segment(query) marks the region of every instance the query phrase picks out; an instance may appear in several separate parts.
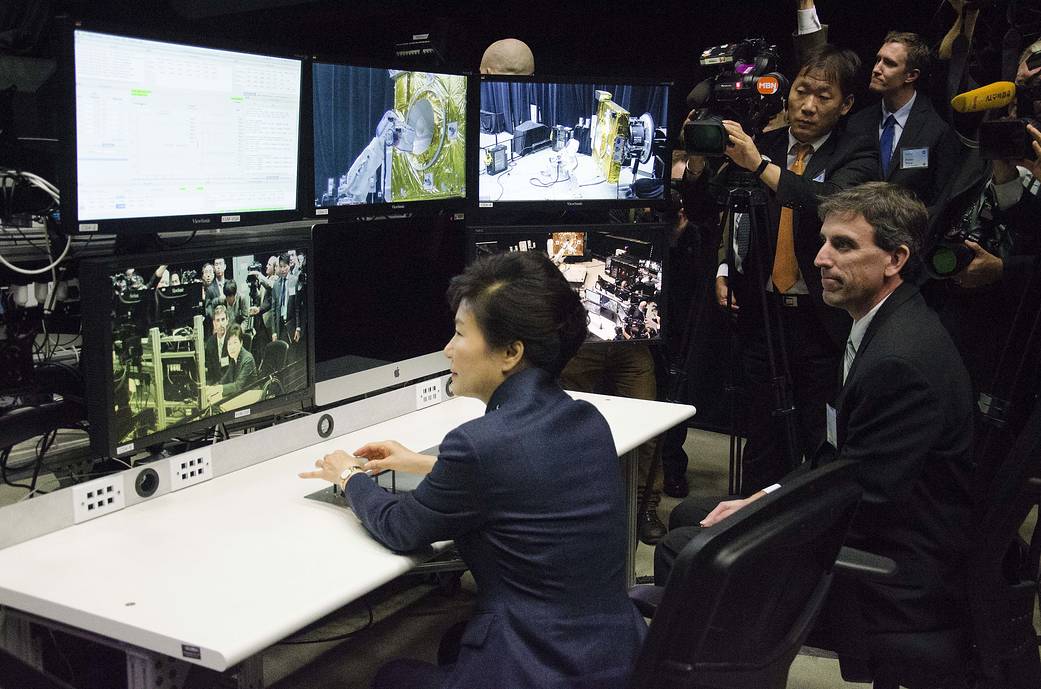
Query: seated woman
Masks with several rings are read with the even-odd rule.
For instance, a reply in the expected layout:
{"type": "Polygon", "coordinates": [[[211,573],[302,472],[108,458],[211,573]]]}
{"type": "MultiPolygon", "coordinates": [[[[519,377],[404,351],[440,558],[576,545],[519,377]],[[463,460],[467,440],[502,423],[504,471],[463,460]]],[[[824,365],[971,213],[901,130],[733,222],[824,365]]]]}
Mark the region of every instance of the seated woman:
{"type": "Polygon", "coordinates": [[[363,524],[375,538],[393,550],[409,551],[443,539],[452,539],[472,572],[478,588],[476,611],[462,635],[458,661],[444,668],[412,660],[396,660],[381,668],[373,687],[575,687],[625,687],[647,627],[627,597],[625,582],[626,512],[619,464],[609,426],[594,406],[568,397],[555,379],[585,339],[587,317],[579,298],[547,257],[534,251],[492,255],[473,264],[453,280],[448,291],[457,330],[444,351],[451,363],[453,393],[481,399],[487,406],[485,415],[450,431],[441,444],[438,459],[418,455],[393,442],[369,443],[351,455],[339,450],[316,461],[317,470],[300,475],[339,483],[363,524]],[[394,469],[428,474],[412,494],[389,494],[363,475],[363,470],[394,469]]]}

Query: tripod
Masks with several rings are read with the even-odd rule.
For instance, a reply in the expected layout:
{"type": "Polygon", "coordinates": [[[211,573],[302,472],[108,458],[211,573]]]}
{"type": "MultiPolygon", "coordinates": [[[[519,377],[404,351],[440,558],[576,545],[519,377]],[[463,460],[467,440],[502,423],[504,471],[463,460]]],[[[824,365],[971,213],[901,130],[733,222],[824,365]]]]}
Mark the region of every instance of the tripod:
{"type": "MultiPolygon", "coordinates": [[[[737,213],[747,218],[749,225],[749,252],[745,258],[750,260],[744,271],[751,289],[759,300],[760,311],[762,315],[771,399],[771,416],[780,420],[783,428],[783,450],[789,470],[796,466],[799,455],[795,425],[795,416],[784,328],[778,303],[768,298],[764,276],[768,275],[766,257],[771,256],[767,232],[769,225],[766,212],[766,194],[753,172],[731,169],[727,171],[725,179],[727,191],[724,227],[729,228],[731,240],[727,242],[727,266],[736,266],[734,239],[739,229],[734,222],[737,213]]],[[[736,334],[732,340],[732,361],[730,382],[726,390],[729,399],[731,424],[730,435],[729,480],[728,488],[731,495],[742,491],[742,472],[744,448],[737,421],[738,417],[735,373],[741,344],[736,334]]],[[[728,279],[726,307],[729,314],[733,303],[732,280],[728,279]]]]}

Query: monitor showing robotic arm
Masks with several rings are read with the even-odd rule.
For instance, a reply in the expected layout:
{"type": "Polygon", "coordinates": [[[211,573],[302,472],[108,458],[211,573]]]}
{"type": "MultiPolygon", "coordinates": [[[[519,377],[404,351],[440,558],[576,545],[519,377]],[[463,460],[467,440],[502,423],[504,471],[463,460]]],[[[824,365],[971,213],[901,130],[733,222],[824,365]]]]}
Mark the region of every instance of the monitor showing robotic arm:
{"type": "Polygon", "coordinates": [[[317,62],[313,65],[314,93],[315,209],[321,215],[380,204],[399,204],[465,197],[466,76],[381,69],[317,62]]]}

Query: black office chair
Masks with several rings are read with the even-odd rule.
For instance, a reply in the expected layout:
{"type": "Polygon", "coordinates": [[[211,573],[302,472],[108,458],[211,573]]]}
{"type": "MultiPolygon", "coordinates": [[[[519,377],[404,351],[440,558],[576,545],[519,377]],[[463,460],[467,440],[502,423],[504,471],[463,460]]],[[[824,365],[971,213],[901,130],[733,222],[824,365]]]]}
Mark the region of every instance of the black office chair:
{"type": "Polygon", "coordinates": [[[636,664],[630,687],[634,689],[784,689],[791,663],[813,625],[830,589],[833,568],[862,492],[855,480],[856,464],[841,460],[799,477],[718,524],[699,533],[678,555],[664,591],[659,587],[636,587],[630,594],[644,614],[655,608],[648,636],[636,664]]]}
{"type": "Polygon", "coordinates": [[[262,378],[268,376],[278,373],[285,366],[288,355],[289,347],[289,343],[283,340],[276,340],[265,344],[263,357],[258,368],[258,377],[262,378]]]}
{"type": "Polygon", "coordinates": [[[962,686],[977,689],[1036,689],[1041,686],[1041,664],[1033,615],[1038,576],[1038,549],[1028,549],[1019,536],[1019,527],[1037,501],[1041,478],[1041,404],[1037,406],[1007,455],[978,496],[977,530],[973,537],[966,566],[970,619],[967,628],[910,634],[878,635],[863,639],[856,657],[840,656],[845,679],[852,681],[872,681],[875,689],[955,689],[962,686]]]}

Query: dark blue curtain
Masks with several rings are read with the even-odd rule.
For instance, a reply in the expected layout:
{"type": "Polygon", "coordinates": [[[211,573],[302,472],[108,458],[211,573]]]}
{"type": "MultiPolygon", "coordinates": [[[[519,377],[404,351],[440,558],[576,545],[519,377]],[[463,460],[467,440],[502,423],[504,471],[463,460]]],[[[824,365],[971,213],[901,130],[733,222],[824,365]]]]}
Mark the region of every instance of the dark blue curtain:
{"type": "Polygon", "coordinates": [[[328,177],[336,178],[345,173],[357,156],[375,135],[376,127],[385,112],[393,106],[393,83],[386,69],[380,69],[324,64],[314,64],[313,69],[314,140],[315,158],[315,198],[320,197],[326,190],[328,177]]]}

